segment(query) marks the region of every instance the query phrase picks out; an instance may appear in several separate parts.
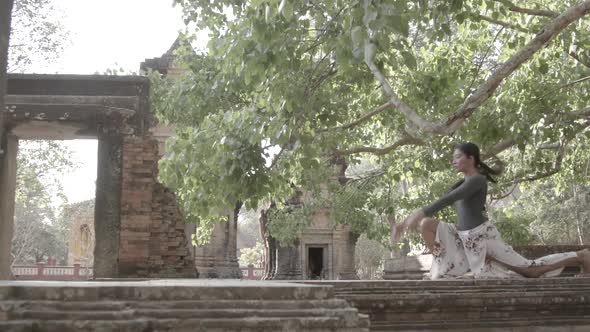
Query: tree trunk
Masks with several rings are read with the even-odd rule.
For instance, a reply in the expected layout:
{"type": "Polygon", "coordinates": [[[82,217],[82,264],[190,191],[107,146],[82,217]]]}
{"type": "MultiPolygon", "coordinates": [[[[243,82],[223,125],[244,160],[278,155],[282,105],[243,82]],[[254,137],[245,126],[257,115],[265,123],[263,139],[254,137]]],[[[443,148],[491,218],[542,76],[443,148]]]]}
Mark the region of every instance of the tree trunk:
{"type": "Polygon", "coordinates": [[[262,279],[265,280],[270,280],[274,275],[276,271],[276,242],[274,238],[268,234],[267,226],[268,220],[267,216],[269,209],[273,207],[272,203],[270,208],[266,210],[261,210],[259,220],[260,230],[260,234],[263,241],[264,247],[264,273],[262,279]]]}
{"type": "Polygon", "coordinates": [[[578,240],[580,245],[584,245],[583,234],[582,232],[581,219],[582,218],[578,203],[578,192],[575,185],[573,185],[574,203],[576,227],[578,240]]]}

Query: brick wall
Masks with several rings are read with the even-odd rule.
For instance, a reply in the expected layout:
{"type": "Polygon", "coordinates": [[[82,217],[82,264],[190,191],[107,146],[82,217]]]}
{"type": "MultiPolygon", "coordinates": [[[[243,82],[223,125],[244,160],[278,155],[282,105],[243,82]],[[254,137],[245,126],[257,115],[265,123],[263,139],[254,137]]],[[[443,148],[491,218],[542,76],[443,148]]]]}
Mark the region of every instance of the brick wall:
{"type": "Polygon", "coordinates": [[[119,259],[119,275],[129,277],[196,277],[196,271],[191,257],[187,240],[184,233],[184,224],[182,216],[173,193],[157,182],[158,141],[150,137],[128,137],[123,140],[122,165],[121,223],[119,259]]]}

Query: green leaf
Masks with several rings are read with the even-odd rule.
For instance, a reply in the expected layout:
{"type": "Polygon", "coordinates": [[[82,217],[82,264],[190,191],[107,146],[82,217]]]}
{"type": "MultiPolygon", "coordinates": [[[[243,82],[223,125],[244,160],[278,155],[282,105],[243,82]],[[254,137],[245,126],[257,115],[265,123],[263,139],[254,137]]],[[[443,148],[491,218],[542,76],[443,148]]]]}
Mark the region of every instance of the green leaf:
{"type": "Polygon", "coordinates": [[[417,65],[416,59],[415,58],[412,53],[406,51],[402,51],[401,53],[405,63],[410,69],[416,69],[417,65]]]}
{"type": "Polygon", "coordinates": [[[541,60],[539,63],[538,69],[541,74],[547,74],[549,70],[549,67],[546,61],[541,60]]]}
{"type": "Polygon", "coordinates": [[[286,19],[290,21],[293,16],[294,11],[293,4],[289,2],[285,5],[284,9],[283,14],[286,19]]]}
{"type": "Polygon", "coordinates": [[[405,37],[407,37],[409,33],[409,23],[407,17],[402,15],[395,15],[391,17],[392,27],[396,32],[401,34],[405,37]]]}
{"type": "Polygon", "coordinates": [[[461,10],[463,6],[463,0],[452,0],[451,9],[451,11],[456,12],[461,10]]]}

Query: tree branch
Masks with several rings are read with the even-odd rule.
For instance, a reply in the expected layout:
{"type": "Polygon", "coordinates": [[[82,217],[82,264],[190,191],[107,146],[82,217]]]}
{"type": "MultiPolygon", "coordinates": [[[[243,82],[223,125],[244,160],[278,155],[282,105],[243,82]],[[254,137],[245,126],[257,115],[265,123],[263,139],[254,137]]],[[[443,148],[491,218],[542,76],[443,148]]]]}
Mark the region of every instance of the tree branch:
{"type": "Polygon", "coordinates": [[[567,146],[576,135],[581,132],[590,127],[590,121],[588,121],[570,136],[566,138],[556,146],[553,144],[549,144],[541,145],[537,148],[557,149],[557,153],[556,158],[554,162],[553,168],[544,172],[541,172],[531,176],[526,176],[522,175],[514,179],[511,184],[516,184],[524,182],[530,182],[549,177],[557,173],[561,170],[563,159],[567,146]]]}
{"type": "Polygon", "coordinates": [[[492,196],[491,199],[493,201],[497,201],[507,197],[511,195],[514,191],[517,188],[518,184],[513,184],[511,189],[507,192],[498,196],[492,196]]]}
{"type": "Polygon", "coordinates": [[[493,24],[499,25],[505,28],[515,30],[526,33],[530,33],[531,32],[527,29],[520,26],[509,23],[495,19],[492,18],[484,15],[478,14],[475,16],[482,20],[486,21],[493,24]]]}
{"type": "Polygon", "coordinates": [[[590,68],[590,63],[588,63],[582,60],[578,55],[578,54],[572,51],[571,52],[567,54],[581,64],[588,68],[590,68]]]}
{"type": "Polygon", "coordinates": [[[516,178],[512,180],[511,185],[516,185],[523,182],[531,182],[535,181],[552,176],[560,171],[563,159],[565,153],[565,149],[567,144],[561,144],[556,157],[553,168],[547,171],[538,173],[534,175],[530,176],[521,176],[516,178]]]}
{"type": "Polygon", "coordinates": [[[396,142],[388,146],[380,148],[364,146],[356,147],[350,149],[344,150],[336,150],[332,153],[340,156],[361,153],[371,153],[375,155],[383,155],[388,153],[394,150],[399,147],[406,145],[424,145],[423,141],[410,136],[407,136],[402,138],[396,142]]]}
{"type": "Polygon", "coordinates": [[[385,102],[387,103],[383,104],[374,110],[364,114],[361,117],[354,121],[347,124],[334,127],[330,128],[322,129],[321,132],[327,131],[330,130],[349,129],[358,125],[363,122],[380,113],[392,107],[393,105],[389,102],[385,102]]]}
{"type": "Polygon", "coordinates": [[[475,83],[476,80],[479,76],[482,67],[492,48],[500,34],[504,29],[504,26],[497,31],[493,40],[488,47],[484,55],[478,65],[476,73],[474,74],[470,85],[467,91],[471,91],[472,88],[475,83]]]}
{"type": "Polygon", "coordinates": [[[508,138],[503,140],[502,140],[495,145],[484,154],[483,153],[482,158],[485,160],[491,158],[503,151],[517,144],[517,141],[513,138],[508,138]]]}
{"type": "MultiPolygon", "coordinates": [[[[401,112],[410,122],[426,132],[439,132],[437,125],[422,118],[408,105],[401,100],[393,90],[391,86],[385,77],[377,67],[371,57],[365,56],[365,62],[379,83],[386,94],[389,98],[389,103],[401,112]]],[[[364,46],[368,48],[368,45],[364,46]]]]}
{"type": "Polygon", "coordinates": [[[559,13],[553,11],[547,10],[543,10],[526,8],[517,6],[511,2],[507,0],[496,0],[494,1],[499,2],[507,6],[509,11],[525,14],[536,16],[540,16],[552,18],[558,17],[559,13]]]}
{"type": "Polygon", "coordinates": [[[492,95],[505,78],[510,75],[524,63],[530,59],[536,52],[542,48],[570,24],[579,18],[584,16],[590,12],[590,0],[587,0],[579,4],[568,9],[549,23],[522,49],[516,53],[509,59],[498,67],[486,81],[479,88],[476,92],[469,97],[459,109],[459,110],[449,117],[446,123],[446,125],[452,133],[462,126],[463,122],[467,118],[492,95]]]}
{"type": "Polygon", "coordinates": [[[274,167],[277,163],[285,149],[282,146],[280,150],[277,154],[276,154],[268,168],[269,170],[274,168],[274,167]]]}
{"type": "Polygon", "coordinates": [[[590,117],[590,106],[588,106],[584,108],[577,111],[576,111],[565,113],[565,115],[577,118],[581,118],[590,117]]]}

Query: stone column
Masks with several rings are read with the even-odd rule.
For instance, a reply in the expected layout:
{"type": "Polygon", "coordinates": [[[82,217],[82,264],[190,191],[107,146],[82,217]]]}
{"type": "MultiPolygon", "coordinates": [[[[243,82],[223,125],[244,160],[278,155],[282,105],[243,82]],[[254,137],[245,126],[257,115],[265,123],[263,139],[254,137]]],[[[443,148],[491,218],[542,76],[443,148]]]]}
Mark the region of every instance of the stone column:
{"type": "Polygon", "coordinates": [[[4,0],[0,2],[0,151],[0,246],[0,280],[9,279],[11,275],[10,266],[10,250],[11,246],[14,212],[14,185],[10,194],[10,183],[15,181],[11,179],[9,169],[13,162],[7,158],[16,160],[16,153],[12,156],[8,154],[8,149],[11,148],[7,138],[4,120],[4,98],[6,91],[6,72],[10,32],[11,16],[13,4],[13,0],[4,0]]]}
{"type": "Polygon", "coordinates": [[[228,215],[228,221],[220,223],[215,226],[210,242],[205,245],[195,247],[195,265],[200,278],[218,278],[237,279],[241,278],[241,273],[236,255],[237,245],[237,222],[238,212],[234,211],[228,215]]]}
{"type": "Polygon", "coordinates": [[[339,230],[341,234],[340,242],[335,255],[338,257],[338,263],[337,279],[342,280],[359,280],[358,276],[356,272],[355,261],[355,248],[360,234],[352,233],[350,230],[350,226],[346,225],[342,225],[339,230]]]}
{"type": "Polygon", "coordinates": [[[15,197],[17,158],[18,142],[17,137],[10,135],[5,135],[5,143],[3,148],[5,153],[1,159],[0,172],[0,280],[6,280],[11,278],[11,244],[13,235],[14,217],[14,207],[15,197]]]}
{"type": "Polygon", "coordinates": [[[299,280],[303,279],[303,276],[301,268],[300,247],[300,240],[296,239],[291,245],[284,246],[277,242],[276,267],[276,273],[273,279],[278,280],[299,280]]]}
{"type": "Polygon", "coordinates": [[[119,276],[118,268],[120,224],[122,172],[122,140],[121,136],[115,135],[100,135],[98,145],[98,158],[95,206],[95,234],[96,240],[94,254],[94,276],[98,278],[111,278],[119,276]]]}

